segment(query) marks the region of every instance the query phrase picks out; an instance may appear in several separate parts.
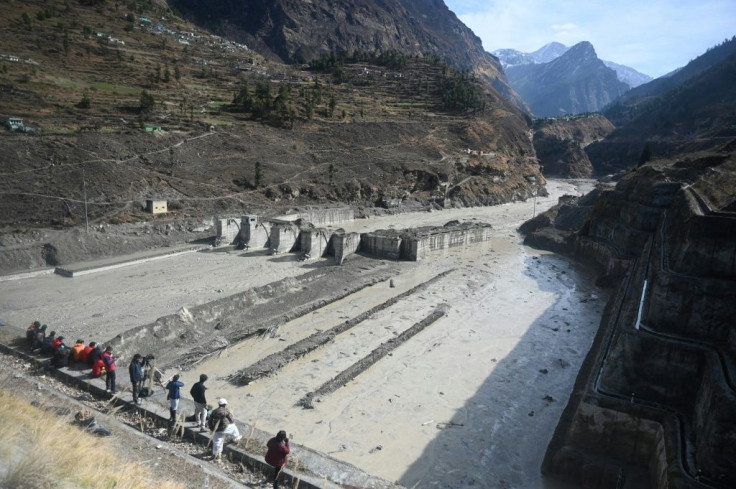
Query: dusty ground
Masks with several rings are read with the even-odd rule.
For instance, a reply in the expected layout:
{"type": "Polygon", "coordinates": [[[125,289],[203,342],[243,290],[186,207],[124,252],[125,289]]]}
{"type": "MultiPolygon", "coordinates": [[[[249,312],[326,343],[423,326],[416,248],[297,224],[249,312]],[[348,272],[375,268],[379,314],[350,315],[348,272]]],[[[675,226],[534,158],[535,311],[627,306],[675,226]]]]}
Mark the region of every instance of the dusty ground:
{"type": "MultiPolygon", "coordinates": [[[[398,265],[393,288],[382,282],[280,327],[274,337],[254,339],[230,348],[184,375],[188,382],[202,372],[210,374],[210,397],[227,396],[238,418],[269,431],[286,428],[298,442],[354,464],[367,471],[410,487],[553,487],[539,477],[539,463],[598,324],[605,297],[592,286],[591,278],[575,271],[566,260],[523,247],[514,229],[534,213],[534,201],[507,205],[369,218],[352,223],[349,230],[438,225],[454,219],[487,221],[496,228],[491,242],[439,253],[419,263],[398,265]],[[361,323],[326,346],[302,358],[272,376],[239,388],[224,377],[318,330],[326,329],[449,269],[449,275],[361,323]],[[314,410],[293,407],[297,400],[428,315],[438,305],[450,306],[447,314],[344,387],[318,401],[314,410]]],[[[253,253],[227,252],[192,254],[68,280],[54,275],[0,283],[0,319],[10,326],[23,327],[33,319],[43,320],[70,338],[106,340],[121,332],[177,310],[330,264],[326,261],[311,264],[253,253]]],[[[536,200],[537,213],[555,203],[559,195],[581,190],[576,182],[550,182],[550,197],[536,200]]]]}
{"type": "MultiPolygon", "coordinates": [[[[243,473],[237,466],[226,461],[216,465],[208,460],[206,447],[179,439],[171,439],[156,428],[146,427],[146,433],[140,433],[139,417],[132,412],[114,409],[107,401],[96,399],[88,393],[63,384],[33,367],[28,363],[15,357],[0,353],[0,387],[31,403],[38,403],[47,412],[47,416],[60,416],[73,425],[75,413],[83,412],[92,413],[100,426],[110,430],[112,436],[103,438],[110,443],[120,460],[135,462],[147,467],[157,480],[167,480],[182,484],[186,487],[206,487],[212,489],[229,489],[241,487],[256,487],[265,477],[248,472],[243,473]]],[[[7,337],[7,331],[0,334],[4,342],[7,337]]]]}

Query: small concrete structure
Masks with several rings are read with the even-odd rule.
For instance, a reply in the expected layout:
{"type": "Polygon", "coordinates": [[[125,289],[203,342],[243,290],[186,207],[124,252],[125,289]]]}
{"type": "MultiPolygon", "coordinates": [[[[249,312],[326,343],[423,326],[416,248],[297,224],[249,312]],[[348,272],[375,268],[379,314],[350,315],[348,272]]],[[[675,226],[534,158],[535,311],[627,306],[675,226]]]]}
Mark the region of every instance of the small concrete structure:
{"type": "Polygon", "coordinates": [[[298,245],[299,229],[295,223],[282,221],[272,221],[271,226],[269,244],[270,250],[276,253],[288,252],[293,250],[298,245]]]}
{"type": "Polygon", "coordinates": [[[315,258],[323,256],[327,254],[329,247],[329,242],[332,235],[332,232],[324,228],[314,228],[305,226],[301,228],[299,238],[299,247],[300,251],[311,258],[315,258]]]}
{"type": "Polygon", "coordinates": [[[215,218],[216,240],[215,239],[216,246],[227,246],[237,244],[241,235],[241,226],[239,218],[215,218]]]}
{"type": "Polygon", "coordinates": [[[487,224],[458,223],[457,225],[447,225],[442,228],[420,228],[414,236],[405,236],[401,242],[401,258],[410,261],[418,261],[424,258],[430,251],[465,246],[479,242],[488,241],[491,237],[491,226],[487,224]]]}
{"type": "Polygon", "coordinates": [[[365,233],[361,235],[360,250],[365,253],[393,260],[399,260],[401,256],[402,237],[398,232],[391,230],[380,230],[375,232],[365,233]]]}
{"type": "Polygon", "coordinates": [[[343,263],[346,257],[357,252],[360,246],[361,240],[360,234],[356,233],[345,233],[336,232],[332,237],[330,241],[333,249],[334,249],[335,262],[339,265],[343,263]]]}
{"type": "Polygon", "coordinates": [[[146,211],[153,214],[159,214],[168,212],[167,207],[167,200],[154,200],[150,199],[146,201],[146,211]]]}
{"type": "Polygon", "coordinates": [[[240,239],[245,245],[251,248],[263,248],[267,246],[269,242],[271,229],[271,225],[269,222],[265,222],[254,215],[247,215],[242,217],[241,222],[241,232],[240,239]]]}

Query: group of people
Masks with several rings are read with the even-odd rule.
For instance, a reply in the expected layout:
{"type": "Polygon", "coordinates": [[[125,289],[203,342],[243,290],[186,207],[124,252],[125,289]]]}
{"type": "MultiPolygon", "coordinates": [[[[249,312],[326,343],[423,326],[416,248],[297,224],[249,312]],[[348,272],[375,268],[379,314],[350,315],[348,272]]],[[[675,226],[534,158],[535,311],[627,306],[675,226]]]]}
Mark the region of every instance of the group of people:
{"type": "MultiPolygon", "coordinates": [[[[55,331],[47,332],[47,325],[42,325],[37,320],[27,328],[27,339],[30,351],[52,356],[52,364],[56,367],[68,366],[71,361],[89,366],[93,377],[105,376],[107,392],[116,393],[116,360],[111,346],[104,347],[93,341],[86,345],[82,339],[78,339],[72,347],[67,346],[62,335],[57,336],[55,331]]],[[[213,433],[212,446],[212,455],[215,460],[220,460],[225,443],[228,438],[237,443],[242,439],[228,406],[228,401],[221,397],[217,399],[217,408],[211,409],[207,402],[205,381],[209,378],[203,373],[189,391],[195,405],[194,422],[203,432],[208,430],[213,433]]],[[[141,404],[141,398],[149,394],[145,389],[144,382],[154,371],[150,364],[152,356],[144,357],[137,352],[133,357],[129,366],[129,371],[133,400],[135,404],[141,404]]],[[[273,488],[278,489],[278,476],[286,465],[290,451],[289,441],[285,431],[281,430],[267,444],[266,462],[274,468],[273,475],[273,488]]],[[[171,428],[175,425],[181,397],[181,390],[184,386],[180,375],[176,374],[165,384],[170,415],[169,424],[171,428]]]]}
{"type": "MultiPolygon", "coordinates": [[[[192,422],[203,431],[209,430],[213,432],[212,447],[212,455],[215,460],[220,460],[225,442],[229,438],[236,443],[243,439],[234,421],[232,414],[228,408],[228,401],[221,397],[217,399],[217,408],[210,410],[207,402],[205,381],[209,380],[207,374],[201,374],[197,383],[193,384],[189,392],[194,402],[195,410],[192,422]]],[[[265,459],[268,464],[274,468],[273,477],[274,488],[278,489],[278,476],[286,465],[290,451],[289,441],[285,431],[281,430],[272,438],[267,443],[268,450],[265,459]]],[[[166,386],[168,393],[170,416],[169,425],[174,426],[181,397],[181,389],[185,386],[178,374],[173,376],[166,386]]],[[[131,372],[131,382],[134,376],[131,372]]]]}
{"type": "Polygon", "coordinates": [[[70,362],[74,362],[88,365],[91,369],[91,376],[96,377],[105,376],[107,392],[116,393],[116,363],[112,347],[108,346],[103,350],[101,345],[93,341],[86,345],[83,339],[77,339],[74,345],[70,347],[65,342],[64,336],[56,334],[56,330],[47,333],[47,325],[41,325],[39,321],[35,321],[27,328],[26,337],[30,351],[52,356],[51,364],[56,368],[68,366],[70,362]]]}

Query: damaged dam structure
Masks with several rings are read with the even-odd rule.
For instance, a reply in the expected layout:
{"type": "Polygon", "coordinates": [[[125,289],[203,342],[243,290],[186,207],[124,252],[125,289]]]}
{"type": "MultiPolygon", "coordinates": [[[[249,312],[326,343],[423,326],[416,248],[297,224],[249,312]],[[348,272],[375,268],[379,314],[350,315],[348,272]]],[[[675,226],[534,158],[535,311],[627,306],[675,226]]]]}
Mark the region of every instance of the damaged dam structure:
{"type": "Polygon", "coordinates": [[[601,282],[617,285],[605,312],[595,342],[581,369],[570,401],[562,416],[543,463],[543,471],[587,488],[736,488],[736,331],[733,318],[736,314],[736,212],[730,199],[710,190],[715,185],[705,179],[675,182],[674,171],[645,168],[624,178],[615,188],[595,192],[597,197],[567,200],[546,217],[550,226],[538,228],[527,235],[526,243],[572,253],[595,264],[601,272],[601,282]],[[580,225],[570,226],[571,216],[576,215],[580,225]]]}
{"type": "Polygon", "coordinates": [[[333,255],[337,264],[342,264],[349,255],[360,252],[372,257],[394,260],[419,261],[433,251],[465,246],[490,240],[492,228],[490,224],[452,221],[440,227],[431,226],[399,230],[386,229],[363,233],[346,232],[343,228],[317,227],[353,220],[353,211],[337,209],[321,213],[317,211],[274,218],[265,218],[249,215],[238,218],[219,218],[215,220],[217,236],[216,243],[220,245],[234,245],[249,248],[266,248],[273,253],[300,252],[307,257],[314,258],[333,255]],[[308,218],[316,219],[316,223],[312,222],[308,218]]]}

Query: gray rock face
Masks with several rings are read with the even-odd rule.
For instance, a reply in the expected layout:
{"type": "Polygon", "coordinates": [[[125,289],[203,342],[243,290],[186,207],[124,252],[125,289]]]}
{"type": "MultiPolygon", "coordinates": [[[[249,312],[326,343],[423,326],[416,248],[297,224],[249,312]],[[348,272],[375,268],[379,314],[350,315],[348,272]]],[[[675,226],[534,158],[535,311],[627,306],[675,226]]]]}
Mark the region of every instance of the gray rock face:
{"type": "Polygon", "coordinates": [[[507,68],[507,77],[512,86],[529,106],[535,116],[542,117],[554,117],[564,115],[598,111],[612,102],[628,90],[629,86],[618,80],[616,72],[608,67],[598,58],[592,45],[588,42],[581,42],[568,50],[562,55],[547,63],[516,66],[507,68]]]}
{"type": "Polygon", "coordinates": [[[480,39],[449,10],[442,0],[357,0],[349,2],[286,0],[252,0],[246,1],[216,0],[205,2],[194,0],[170,0],[170,4],[190,20],[245,44],[267,57],[288,63],[305,63],[332,51],[384,51],[394,50],[408,55],[435,56],[455,67],[476,72],[487,78],[500,93],[513,99],[514,95],[496,58],[484,50],[480,39]]]}
{"type": "Polygon", "coordinates": [[[527,227],[528,241],[548,246],[564,240],[567,246],[556,248],[596,264],[615,292],[604,313],[600,331],[580,373],[573,394],[547,452],[542,470],[589,488],[616,487],[616,481],[643,481],[630,487],[672,487],[685,488],[736,486],[736,390],[731,371],[736,352],[733,317],[736,312],[736,213],[729,211],[713,188],[733,194],[733,164],[721,163],[684,176],[680,161],[667,168],[644,167],[624,177],[616,187],[600,191],[591,207],[569,200],[527,227]],[[586,206],[591,210],[585,219],[561,219],[565,207],[578,217],[586,206]],[[687,180],[711,179],[703,184],[687,185],[687,180]]]}

